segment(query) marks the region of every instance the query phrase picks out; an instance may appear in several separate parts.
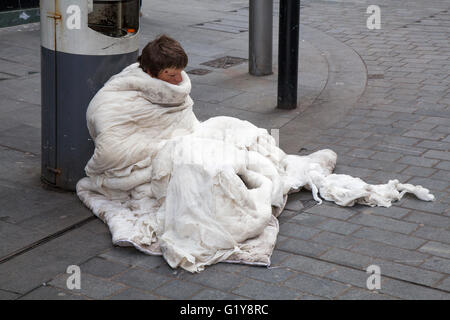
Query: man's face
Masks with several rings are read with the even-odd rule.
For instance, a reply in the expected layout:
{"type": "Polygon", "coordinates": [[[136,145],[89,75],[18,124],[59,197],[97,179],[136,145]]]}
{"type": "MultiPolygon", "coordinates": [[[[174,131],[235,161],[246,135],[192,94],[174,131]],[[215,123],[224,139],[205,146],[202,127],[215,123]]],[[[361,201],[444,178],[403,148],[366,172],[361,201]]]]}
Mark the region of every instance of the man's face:
{"type": "Polygon", "coordinates": [[[174,85],[178,85],[182,80],[181,71],[182,73],[183,69],[167,68],[162,70],[161,70],[157,77],[159,79],[165,81],[174,85]]]}

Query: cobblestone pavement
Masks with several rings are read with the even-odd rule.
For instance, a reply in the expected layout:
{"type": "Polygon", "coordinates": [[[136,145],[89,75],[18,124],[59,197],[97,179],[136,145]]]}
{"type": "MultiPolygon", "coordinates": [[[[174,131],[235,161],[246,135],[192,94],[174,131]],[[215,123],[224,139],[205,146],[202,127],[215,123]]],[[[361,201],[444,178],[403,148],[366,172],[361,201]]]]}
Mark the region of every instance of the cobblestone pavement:
{"type": "Polygon", "coordinates": [[[393,178],[427,187],[436,195],[436,202],[422,202],[408,195],[388,209],[359,206],[342,208],[327,202],[317,206],[310,193],[302,191],[291,196],[280,218],[280,233],[270,268],[220,263],[198,274],[170,269],[161,257],[144,255],[133,248],[112,247],[110,234],[105,225],[82,206],[72,193],[49,191],[39,185],[39,140],[40,117],[38,31],[23,27],[21,37],[6,37],[7,31],[0,31],[0,79],[1,114],[0,119],[0,160],[2,164],[0,183],[0,239],[2,243],[0,270],[0,299],[450,299],[450,153],[450,5],[447,0],[418,1],[302,1],[301,18],[300,110],[286,112],[273,109],[276,93],[276,75],[260,78],[246,76],[246,64],[221,71],[205,67],[200,63],[226,55],[247,57],[248,32],[235,30],[246,26],[248,1],[155,1],[150,9],[145,2],[141,46],[162,31],[180,39],[190,57],[189,70],[201,68],[213,71],[204,76],[191,75],[196,112],[202,120],[217,115],[229,115],[249,120],[264,128],[280,128],[280,145],[290,153],[306,154],[328,147],[338,152],[338,162],[335,172],[353,175],[372,183],[384,183],[393,178]],[[82,273],[81,290],[67,290],[65,269],[72,264],[79,265],[82,273]],[[381,30],[366,29],[367,6],[377,3],[381,9],[381,30]],[[378,265],[381,270],[381,289],[370,291],[366,286],[368,265],[378,265]],[[222,19],[221,31],[195,27],[199,23],[217,20],[222,19]],[[33,90],[20,91],[27,85],[33,90]]]}

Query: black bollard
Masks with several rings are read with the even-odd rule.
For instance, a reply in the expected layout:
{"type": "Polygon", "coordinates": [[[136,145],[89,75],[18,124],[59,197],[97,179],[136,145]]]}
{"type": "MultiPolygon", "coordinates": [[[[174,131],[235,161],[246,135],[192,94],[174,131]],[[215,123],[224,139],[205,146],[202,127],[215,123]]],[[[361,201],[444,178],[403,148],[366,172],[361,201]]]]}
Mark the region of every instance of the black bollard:
{"type": "Polygon", "coordinates": [[[299,29],[300,7],[300,0],[280,0],[279,19],[279,39],[278,72],[278,88],[277,107],[281,109],[295,109],[297,106],[298,69],[299,47],[299,29]]]}

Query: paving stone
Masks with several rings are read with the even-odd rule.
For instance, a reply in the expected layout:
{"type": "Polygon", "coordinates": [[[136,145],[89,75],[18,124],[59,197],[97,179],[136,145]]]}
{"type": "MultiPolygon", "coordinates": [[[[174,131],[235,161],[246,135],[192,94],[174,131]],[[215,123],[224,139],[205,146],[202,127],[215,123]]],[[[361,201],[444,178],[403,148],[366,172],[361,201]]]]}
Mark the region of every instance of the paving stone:
{"type": "Polygon", "coordinates": [[[293,217],[290,222],[304,225],[312,227],[314,227],[320,223],[326,220],[327,220],[327,218],[319,215],[303,212],[302,212],[293,217]]]}
{"type": "Polygon", "coordinates": [[[249,278],[257,279],[263,281],[274,283],[280,283],[293,276],[295,273],[283,267],[279,266],[280,267],[274,267],[270,268],[264,267],[255,267],[249,268],[241,272],[240,275],[249,278]]]}
{"type": "Polygon", "coordinates": [[[406,215],[410,212],[410,210],[396,206],[392,206],[388,208],[382,207],[365,207],[360,210],[361,213],[380,215],[385,216],[396,219],[400,219],[406,215]]]}
{"type": "Polygon", "coordinates": [[[15,257],[15,258],[0,264],[0,289],[17,293],[24,294],[42,285],[42,283],[50,281],[55,275],[66,272],[68,265],[79,263],[79,262],[60,258],[41,251],[32,250],[15,257]]]}
{"type": "MultiPolygon", "coordinates": [[[[446,181],[448,183],[449,180],[450,182],[450,173],[449,171],[439,170],[437,172],[433,174],[430,178],[433,179],[437,179],[446,181]]],[[[449,185],[450,187],[450,184],[449,185]]]]}
{"type": "Polygon", "coordinates": [[[431,168],[427,168],[414,166],[410,166],[401,173],[413,176],[425,177],[429,177],[438,170],[431,168]]]}
{"type": "Polygon", "coordinates": [[[429,140],[425,140],[416,145],[419,147],[430,149],[435,149],[443,151],[448,151],[450,148],[450,143],[446,142],[432,141],[429,140]]]}
{"type": "Polygon", "coordinates": [[[312,241],[320,243],[334,247],[336,247],[344,249],[349,249],[353,246],[357,244],[360,240],[352,236],[345,236],[331,232],[324,231],[312,238],[312,241]]]}
{"type": "Polygon", "coordinates": [[[355,224],[337,220],[331,219],[329,219],[318,225],[317,224],[317,228],[318,228],[332,232],[341,234],[346,235],[348,235],[354,232],[360,228],[362,227],[360,226],[355,224]]]}
{"type": "Polygon", "coordinates": [[[362,228],[353,234],[352,236],[358,238],[363,238],[368,240],[372,240],[384,243],[390,245],[402,248],[409,249],[416,249],[426,242],[426,240],[421,239],[393,232],[382,230],[375,228],[362,228]]]}
{"type": "Polygon", "coordinates": [[[284,285],[306,293],[324,297],[329,298],[333,298],[337,296],[345,290],[348,289],[348,286],[337,282],[325,279],[313,277],[309,276],[305,274],[299,274],[294,277],[287,280],[284,285]]]}
{"type": "Polygon", "coordinates": [[[285,260],[281,265],[290,269],[307,273],[314,275],[322,276],[326,273],[333,269],[334,265],[330,263],[311,258],[299,255],[292,255],[291,257],[285,260]]]}
{"type": "Polygon", "coordinates": [[[422,286],[416,285],[401,281],[391,279],[382,284],[380,291],[380,293],[384,293],[390,295],[404,299],[413,300],[448,300],[450,296],[446,293],[428,288],[422,286]]]}
{"type": "Polygon", "coordinates": [[[323,277],[334,280],[342,283],[348,285],[365,289],[367,289],[367,280],[370,275],[364,269],[356,270],[351,268],[340,266],[335,266],[331,271],[323,277]]]}
{"type": "Polygon", "coordinates": [[[194,101],[198,100],[201,101],[213,103],[219,103],[243,93],[243,91],[237,90],[233,90],[222,88],[218,88],[214,86],[204,85],[198,84],[193,87],[191,92],[191,96],[194,101]]]}
{"type": "Polygon", "coordinates": [[[352,166],[367,168],[391,172],[400,172],[406,168],[406,165],[393,162],[379,160],[365,159],[356,159],[349,164],[352,166]]]}
{"type": "MultiPolygon", "coordinates": [[[[123,285],[109,281],[86,274],[81,273],[80,282],[80,289],[73,289],[73,293],[78,293],[91,298],[96,299],[102,299],[119,291],[125,288],[123,285]]],[[[70,274],[62,274],[53,279],[49,284],[52,286],[63,289],[67,289],[67,280],[70,274]]]]}
{"type": "Polygon", "coordinates": [[[283,210],[279,216],[278,215],[278,220],[280,227],[291,220],[297,213],[293,211],[289,210],[283,210]]]}
{"type": "Polygon", "coordinates": [[[89,260],[81,265],[80,264],[80,269],[82,273],[88,273],[98,277],[105,278],[109,278],[128,269],[128,266],[103,259],[101,258],[95,257],[89,260]]]}
{"type": "Polygon", "coordinates": [[[19,300],[88,300],[88,298],[82,295],[78,294],[73,294],[68,292],[68,289],[64,290],[50,286],[42,286],[19,298],[19,300]]]}
{"type": "Polygon", "coordinates": [[[450,291],[450,277],[447,277],[446,279],[442,281],[438,286],[437,284],[437,288],[439,288],[443,290],[450,291]]]}
{"type": "Polygon", "coordinates": [[[253,299],[260,300],[291,300],[295,299],[302,294],[296,290],[291,289],[284,286],[279,286],[255,280],[256,281],[248,281],[243,284],[236,289],[232,291],[232,293],[243,296],[253,299]]]}
{"type": "Polygon", "coordinates": [[[351,222],[366,226],[375,227],[386,230],[408,234],[417,229],[418,225],[414,223],[405,222],[388,218],[386,217],[364,213],[360,213],[349,220],[351,222]]]}
{"type": "Polygon", "coordinates": [[[298,300],[331,300],[329,299],[324,297],[320,297],[312,295],[304,294],[306,295],[302,295],[298,300]]]}
{"type": "Polygon", "coordinates": [[[363,255],[353,252],[341,249],[333,248],[321,256],[320,255],[321,260],[329,261],[330,262],[334,262],[346,266],[354,267],[359,268],[365,268],[371,264],[372,258],[368,256],[363,255]]]}
{"type": "Polygon", "coordinates": [[[375,153],[375,151],[366,149],[365,149],[356,148],[347,153],[350,156],[360,158],[368,158],[375,153]]]}
{"type": "Polygon", "coordinates": [[[418,230],[414,232],[414,236],[430,240],[433,240],[450,244],[450,231],[440,228],[433,227],[427,226],[423,226],[418,229],[418,230]]]}
{"type": "Polygon", "coordinates": [[[135,267],[124,272],[120,274],[111,280],[117,283],[147,291],[151,291],[160,286],[170,281],[170,278],[135,267]]]}
{"type": "Polygon", "coordinates": [[[342,208],[336,207],[338,206],[333,206],[322,204],[321,205],[317,205],[313,207],[306,210],[307,213],[317,214],[328,217],[337,219],[346,220],[350,217],[354,215],[355,213],[348,209],[342,208]]]}
{"type": "Polygon", "coordinates": [[[185,282],[181,280],[174,280],[152,291],[158,295],[167,297],[171,299],[187,299],[191,297],[195,294],[201,291],[203,287],[196,284],[185,282]]]}
{"type": "Polygon", "coordinates": [[[314,236],[316,234],[320,232],[320,230],[308,227],[293,223],[285,223],[281,225],[280,224],[280,229],[279,231],[281,235],[307,240],[314,236]]]}
{"type": "MultiPolygon", "coordinates": [[[[423,131],[413,130],[409,130],[402,135],[404,136],[409,137],[420,138],[418,139],[436,140],[434,141],[440,140],[445,137],[445,134],[441,133],[435,133],[423,131]]],[[[432,152],[427,156],[433,158],[437,156],[440,156],[440,154],[436,154],[432,152]]],[[[429,152],[431,151],[426,151],[429,152]]]]}
{"type": "Polygon", "coordinates": [[[240,275],[224,272],[220,272],[210,268],[196,274],[188,273],[182,274],[180,278],[183,280],[195,283],[207,287],[226,291],[230,291],[239,286],[243,282],[245,278],[240,275]]]}
{"type": "Polygon", "coordinates": [[[298,239],[288,239],[288,240],[278,245],[278,249],[291,253],[304,255],[316,257],[323,253],[329,249],[329,247],[321,244],[311,242],[298,239]]]}
{"type": "Polygon", "coordinates": [[[434,179],[418,177],[415,177],[408,181],[408,183],[416,185],[420,185],[428,189],[441,191],[446,190],[449,186],[449,182],[447,181],[438,180],[434,179]]]}
{"type": "MultiPolygon", "coordinates": [[[[282,265],[283,261],[285,261],[289,256],[290,258],[291,254],[275,249],[273,252],[271,257],[270,258],[271,262],[270,267],[277,267],[282,265]]],[[[241,268],[240,271],[242,271],[241,268]]]]}
{"type": "Polygon", "coordinates": [[[207,289],[205,289],[194,295],[191,299],[196,300],[247,300],[244,298],[230,293],[226,293],[218,290],[207,289]]]}
{"type": "Polygon", "coordinates": [[[450,152],[446,151],[428,150],[430,151],[425,152],[424,157],[426,157],[436,159],[445,160],[449,161],[450,159],[450,152]]]}
{"type": "Polygon", "coordinates": [[[342,165],[337,165],[335,168],[334,173],[337,174],[345,174],[361,178],[363,179],[372,175],[375,171],[370,169],[358,168],[342,165]]]}
{"type": "Polygon", "coordinates": [[[442,279],[444,278],[444,274],[436,272],[423,269],[423,268],[404,265],[405,264],[395,263],[390,261],[380,260],[374,260],[373,264],[380,267],[381,276],[388,276],[399,280],[403,280],[411,282],[418,284],[422,284],[428,286],[432,286],[442,279]]]}
{"type": "Polygon", "coordinates": [[[2,290],[0,290],[0,300],[14,300],[20,297],[20,295],[15,293],[10,292],[2,290]]]}
{"type": "Polygon", "coordinates": [[[376,291],[363,290],[356,288],[352,288],[346,292],[337,298],[337,299],[342,300],[395,300],[396,298],[389,296],[385,294],[381,294],[376,291]]]}
{"type": "Polygon", "coordinates": [[[436,168],[446,170],[450,170],[450,161],[442,161],[436,165],[436,168]]]}
{"type": "Polygon", "coordinates": [[[416,212],[412,212],[412,213],[405,217],[404,220],[411,221],[417,223],[426,224],[424,225],[439,227],[443,227],[447,228],[450,224],[450,219],[449,217],[441,216],[435,214],[427,213],[416,212]]]}
{"type": "Polygon", "coordinates": [[[418,250],[425,253],[428,253],[435,256],[439,256],[450,259],[450,245],[442,243],[431,241],[424,245],[418,250]]]}
{"type": "Polygon", "coordinates": [[[147,292],[133,288],[127,288],[106,298],[108,300],[159,300],[163,298],[154,295],[148,292],[147,292]]]}
{"type": "Polygon", "coordinates": [[[397,161],[399,161],[401,163],[417,166],[424,167],[431,167],[435,165],[435,164],[439,162],[438,160],[435,160],[422,157],[408,156],[406,156],[397,161]]]}
{"type": "Polygon", "coordinates": [[[396,247],[391,246],[376,242],[370,241],[362,241],[356,246],[351,249],[352,251],[373,257],[378,257],[387,260],[413,265],[418,265],[424,261],[428,256],[428,255],[414,251],[407,250],[396,247]]]}
{"type": "MultiPolygon", "coordinates": [[[[159,259],[155,259],[150,256],[148,257],[134,248],[135,247],[122,247],[116,246],[111,249],[99,255],[99,257],[104,258],[108,260],[119,262],[131,266],[135,266],[139,264],[142,260],[146,260],[150,261],[156,265],[159,265],[159,259]]],[[[144,263],[144,268],[146,264],[148,263],[144,263]]]]}
{"type": "MultiPolygon", "coordinates": [[[[419,217],[424,217],[418,220],[420,222],[428,220],[430,225],[434,225],[438,222],[433,222],[433,220],[440,220],[436,214],[441,214],[448,209],[448,205],[438,202],[440,201],[427,202],[419,200],[415,198],[409,197],[405,197],[403,203],[402,201],[401,206],[410,209],[418,210],[433,213],[436,215],[428,214],[429,219],[425,219],[424,213],[415,212],[411,215],[416,219],[419,219],[419,217]]],[[[446,225],[447,225],[445,217],[442,221],[446,225]]],[[[408,221],[409,216],[403,219],[408,221]]]]}
{"type": "Polygon", "coordinates": [[[395,161],[401,158],[401,154],[397,153],[389,152],[379,152],[381,151],[377,152],[373,155],[372,154],[371,159],[374,159],[388,161],[395,161]]]}

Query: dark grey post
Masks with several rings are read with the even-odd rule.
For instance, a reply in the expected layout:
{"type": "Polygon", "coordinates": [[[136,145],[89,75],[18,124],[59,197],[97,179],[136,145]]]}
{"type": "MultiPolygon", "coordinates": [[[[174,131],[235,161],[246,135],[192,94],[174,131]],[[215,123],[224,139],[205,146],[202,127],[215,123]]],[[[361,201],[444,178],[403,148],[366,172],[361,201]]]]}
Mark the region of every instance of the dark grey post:
{"type": "Polygon", "coordinates": [[[272,44],[273,12],[273,0],[250,0],[249,17],[249,72],[251,75],[260,76],[268,75],[272,74],[272,44]]]}
{"type": "Polygon", "coordinates": [[[298,69],[299,47],[299,27],[300,5],[300,0],[280,0],[279,21],[279,34],[278,79],[278,94],[277,107],[283,109],[295,109],[297,106],[298,69]]]}

